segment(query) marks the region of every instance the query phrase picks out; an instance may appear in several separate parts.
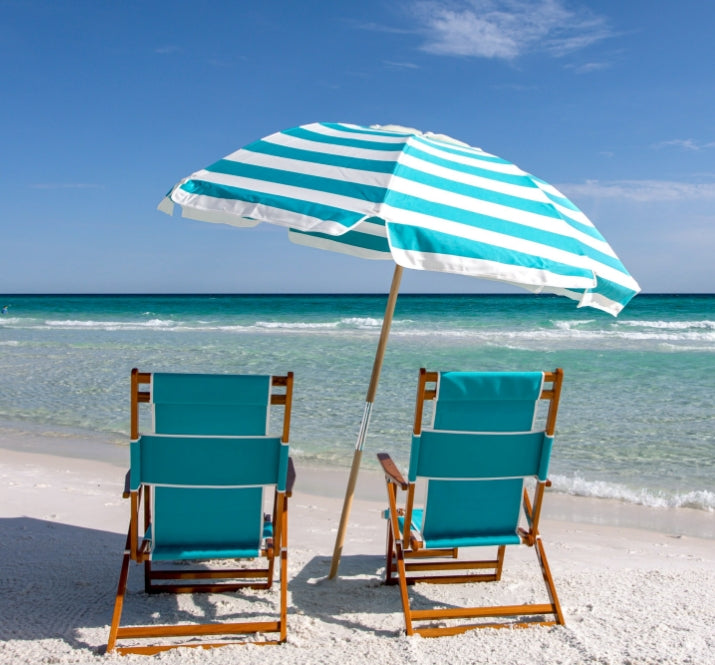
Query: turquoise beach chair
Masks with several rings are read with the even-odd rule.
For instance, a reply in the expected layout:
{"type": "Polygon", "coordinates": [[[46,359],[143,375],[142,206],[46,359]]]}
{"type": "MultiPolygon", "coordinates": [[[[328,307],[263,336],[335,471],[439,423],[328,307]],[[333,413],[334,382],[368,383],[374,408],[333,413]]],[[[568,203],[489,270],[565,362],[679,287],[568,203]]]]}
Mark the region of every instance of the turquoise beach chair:
{"type": "Polygon", "coordinates": [[[386,583],[400,585],[407,634],[419,633],[424,636],[455,634],[483,626],[563,624],[564,620],[540,536],[539,521],[544,496],[563,373],[561,369],[545,373],[428,372],[422,368],[419,379],[408,479],[404,479],[387,453],[377,454],[386,476],[389,503],[386,583]],[[419,582],[444,584],[495,581],[501,578],[506,546],[522,544],[535,547],[549,599],[549,603],[459,608],[412,609],[407,586],[419,582]],[[496,547],[496,558],[466,561],[459,558],[461,548],[496,547]],[[424,403],[434,399],[433,423],[430,428],[422,428],[424,403]],[[539,399],[549,402],[544,426],[536,429],[539,399]],[[426,490],[423,507],[416,506],[416,487],[426,490]],[[403,505],[398,506],[398,490],[406,491],[403,505]],[[531,496],[525,481],[536,481],[531,496]],[[483,622],[490,617],[501,617],[500,621],[483,622]],[[418,622],[432,623],[416,628],[418,622]]]}
{"type": "Polygon", "coordinates": [[[295,474],[288,452],[293,375],[280,376],[141,373],[133,369],[131,377],[131,439],[130,466],[124,494],[131,502],[129,531],[120,576],[107,650],[123,653],[154,653],[179,646],[217,646],[237,642],[224,637],[255,633],[278,633],[278,638],[261,643],[275,643],[285,641],[287,606],[287,498],[291,495],[295,474]],[[120,627],[130,560],[144,564],[145,590],[149,593],[166,592],[179,593],[235,591],[242,588],[269,589],[273,583],[276,556],[280,561],[280,596],[277,621],[244,621],[120,627]],[[139,435],[139,406],[142,402],[152,405],[154,432],[139,435]],[[270,405],[284,406],[281,436],[269,436],[270,405]],[[255,559],[265,563],[228,567],[221,561],[255,559]],[[264,513],[264,489],[271,489],[272,512],[264,513]],[[172,638],[168,644],[136,644],[137,640],[172,638]],[[194,636],[205,641],[177,642],[177,638],[194,636]],[[117,647],[117,640],[134,640],[133,645],[117,647]]]}

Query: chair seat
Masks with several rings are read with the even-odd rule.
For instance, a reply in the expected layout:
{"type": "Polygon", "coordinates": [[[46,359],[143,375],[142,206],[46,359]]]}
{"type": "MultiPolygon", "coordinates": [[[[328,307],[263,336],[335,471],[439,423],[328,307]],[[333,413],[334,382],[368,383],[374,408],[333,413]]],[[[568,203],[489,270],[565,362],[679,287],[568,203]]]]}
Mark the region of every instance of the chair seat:
{"type": "Polygon", "coordinates": [[[228,544],[224,547],[209,549],[202,549],[196,548],[190,545],[184,546],[160,546],[156,547],[152,550],[151,557],[152,561],[202,560],[225,559],[257,558],[261,552],[255,549],[246,549],[228,544]]]}
{"type": "MultiPolygon", "coordinates": [[[[220,544],[215,543],[208,547],[201,547],[195,543],[175,544],[153,544],[151,548],[151,559],[155,561],[186,560],[235,559],[246,558],[255,558],[261,555],[259,549],[261,543],[249,543],[228,542],[220,544]]],[[[268,519],[263,523],[262,541],[273,537],[273,525],[268,519]]],[[[144,537],[148,540],[152,539],[148,531],[144,537]]]]}
{"type": "MultiPolygon", "coordinates": [[[[445,549],[482,546],[495,546],[516,544],[520,544],[521,540],[514,530],[508,532],[473,534],[463,533],[460,537],[424,539],[424,546],[429,549],[445,549]]],[[[411,530],[417,533],[421,534],[424,514],[424,510],[420,508],[413,510],[412,515],[411,530]]],[[[401,530],[404,534],[404,517],[399,517],[398,522],[401,530]]]]}

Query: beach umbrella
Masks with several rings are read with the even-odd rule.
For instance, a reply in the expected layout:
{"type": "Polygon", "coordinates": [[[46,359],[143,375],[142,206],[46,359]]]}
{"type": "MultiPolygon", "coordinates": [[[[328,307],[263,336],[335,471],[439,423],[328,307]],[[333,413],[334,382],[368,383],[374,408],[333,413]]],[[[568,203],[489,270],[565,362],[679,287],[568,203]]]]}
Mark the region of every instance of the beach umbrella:
{"type": "Polygon", "coordinates": [[[616,315],[640,288],[586,215],[556,189],[504,159],[446,136],[392,125],[364,127],[350,124],[314,123],[275,133],[248,145],[178,182],[158,207],[171,215],[177,203],[185,217],[247,228],[265,222],[286,227],[292,242],[370,259],[394,260],[395,268],[357,440],[329,576],[337,573],[359,468],[403,268],[453,273],[510,283],[537,293],[557,294],[616,315]]]}

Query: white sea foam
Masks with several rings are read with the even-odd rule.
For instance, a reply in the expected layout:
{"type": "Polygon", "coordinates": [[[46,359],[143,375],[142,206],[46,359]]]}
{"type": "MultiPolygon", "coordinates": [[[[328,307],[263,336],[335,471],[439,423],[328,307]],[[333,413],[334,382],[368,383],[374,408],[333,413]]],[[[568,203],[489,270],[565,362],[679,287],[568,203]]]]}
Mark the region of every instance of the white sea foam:
{"type": "Polygon", "coordinates": [[[621,484],[598,480],[587,480],[578,476],[570,476],[553,475],[551,479],[554,490],[578,496],[615,499],[626,502],[657,508],[681,508],[685,507],[711,511],[715,511],[715,492],[704,490],[693,490],[686,492],[665,493],[664,491],[654,492],[645,488],[634,489],[621,484]]]}
{"type": "Polygon", "coordinates": [[[379,328],[382,324],[382,319],[367,317],[351,317],[341,319],[341,324],[361,328],[379,328]]]}
{"type": "Polygon", "coordinates": [[[619,322],[619,325],[637,327],[676,330],[693,329],[691,328],[715,330],[715,321],[706,320],[700,321],[629,321],[625,320],[619,322]]]}
{"type": "Polygon", "coordinates": [[[165,329],[175,326],[177,322],[170,320],[152,319],[144,321],[133,320],[129,321],[108,321],[86,320],[45,320],[45,326],[49,328],[84,329],[117,330],[128,329],[126,330],[149,329],[155,328],[160,329],[165,329]]]}
{"type": "MultiPolygon", "coordinates": [[[[693,321],[643,321],[633,320],[610,322],[606,325],[596,319],[552,321],[546,326],[512,327],[490,327],[488,323],[473,320],[463,324],[457,319],[445,328],[443,320],[415,322],[409,319],[396,318],[393,322],[391,332],[393,336],[468,339],[517,348],[533,348],[533,344],[572,343],[580,347],[586,344],[598,344],[610,348],[633,342],[644,343],[656,348],[660,345],[666,350],[712,350],[715,343],[715,322],[709,319],[693,321]]],[[[166,318],[101,320],[97,319],[23,319],[16,317],[0,318],[0,329],[22,328],[26,329],[51,330],[158,331],[165,332],[211,332],[250,333],[279,331],[301,333],[344,333],[378,330],[382,323],[381,317],[355,316],[320,321],[304,320],[277,321],[265,320],[234,322],[229,319],[210,320],[203,318],[199,320],[166,318]]]]}
{"type": "Polygon", "coordinates": [[[303,322],[290,322],[268,321],[258,321],[255,325],[256,328],[264,328],[270,330],[317,330],[334,329],[338,327],[338,322],[315,322],[311,323],[303,322]]]}

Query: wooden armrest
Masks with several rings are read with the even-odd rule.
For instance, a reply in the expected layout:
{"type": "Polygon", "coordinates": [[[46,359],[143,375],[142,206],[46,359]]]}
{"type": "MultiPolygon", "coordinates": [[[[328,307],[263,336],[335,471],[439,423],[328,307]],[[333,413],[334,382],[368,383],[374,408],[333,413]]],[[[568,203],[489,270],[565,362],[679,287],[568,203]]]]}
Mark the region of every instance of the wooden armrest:
{"type": "Polygon", "coordinates": [[[295,467],[293,461],[290,456],[288,462],[288,467],[286,485],[286,494],[288,497],[292,496],[293,488],[296,478],[296,474],[295,467]]]}
{"type": "Polygon", "coordinates": [[[130,497],[130,471],[128,470],[125,476],[125,480],[123,492],[122,496],[126,499],[130,497]]]}
{"type": "Polygon", "coordinates": [[[382,466],[387,478],[400,486],[402,490],[408,490],[408,484],[404,479],[389,455],[386,453],[378,453],[377,456],[382,466]]]}

